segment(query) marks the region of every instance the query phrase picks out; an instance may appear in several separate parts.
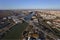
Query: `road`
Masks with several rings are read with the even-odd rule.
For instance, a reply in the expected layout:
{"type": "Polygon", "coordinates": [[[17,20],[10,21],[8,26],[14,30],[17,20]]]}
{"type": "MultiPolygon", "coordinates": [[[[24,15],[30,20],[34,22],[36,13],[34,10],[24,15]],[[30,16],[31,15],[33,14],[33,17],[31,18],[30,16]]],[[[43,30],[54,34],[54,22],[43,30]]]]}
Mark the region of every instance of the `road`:
{"type": "Polygon", "coordinates": [[[47,35],[56,40],[56,37],[51,33],[53,32],[47,32],[47,31],[42,29],[40,26],[41,25],[36,25],[34,22],[33,25],[39,28],[41,32],[42,31],[45,35],[47,35]]]}
{"type": "MultiPolygon", "coordinates": [[[[55,32],[52,30],[51,26],[49,25],[46,22],[43,21],[43,18],[39,14],[37,14],[38,23],[41,29],[46,33],[45,31],[46,31],[47,28],[47,31],[49,30],[49,32],[47,32],[47,34],[51,35],[49,33],[54,34],[50,36],[55,39],[58,39],[58,37],[55,35],[55,32]],[[42,28],[44,28],[42,29],[42,28]],[[43,29],[44,29],[44,30],[43,29]],[[51,32],[50,31],[51,31],[51,32]]],[[[36,24],[35,24],[36,25],[36,24]]]]}
{"type": "Polygon", "coordinates": [[[11,24],[5,27],[6,28],[1,29],[2,32],[0,34],[0,39],[5,32],[6,34],[6,31],[11,31],[9,29],[13,26],[17,24],[11,24]]]}

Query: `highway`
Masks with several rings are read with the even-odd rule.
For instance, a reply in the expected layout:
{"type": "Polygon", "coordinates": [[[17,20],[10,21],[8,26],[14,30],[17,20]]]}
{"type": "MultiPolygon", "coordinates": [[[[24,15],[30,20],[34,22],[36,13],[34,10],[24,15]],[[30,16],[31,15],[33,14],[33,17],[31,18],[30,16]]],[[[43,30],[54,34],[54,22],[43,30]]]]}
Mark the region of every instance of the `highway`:
{"type": "Polygon", "coordinates": [[[2,32],[0,34],[0,39],[1,37],[4,33],[8,33],[5,31],[11,31],[9,29],[13,26],[17,24],[9,24],[9,25],[2,29],[1,30],[2,32]]]}

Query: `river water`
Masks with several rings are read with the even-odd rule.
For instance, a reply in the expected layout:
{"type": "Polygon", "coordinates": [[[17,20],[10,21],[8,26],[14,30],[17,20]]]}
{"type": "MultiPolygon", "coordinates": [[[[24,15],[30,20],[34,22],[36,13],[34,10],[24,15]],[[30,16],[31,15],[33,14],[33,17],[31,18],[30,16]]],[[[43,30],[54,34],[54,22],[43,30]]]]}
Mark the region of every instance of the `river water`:
{"type": "Polygon", "coordinates": [[[30,13],[28,14],[30,15],[25,16],[24,19],[26,22],[29,22],[34,14],[36,13],[32,12],[30,13]]]}

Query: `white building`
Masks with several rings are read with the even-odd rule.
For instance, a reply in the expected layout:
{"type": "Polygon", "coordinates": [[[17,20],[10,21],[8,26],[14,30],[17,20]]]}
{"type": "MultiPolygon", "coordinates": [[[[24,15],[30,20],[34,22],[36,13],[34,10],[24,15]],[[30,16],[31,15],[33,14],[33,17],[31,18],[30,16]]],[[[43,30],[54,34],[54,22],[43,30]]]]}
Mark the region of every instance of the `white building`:
{"type": "Polygon", "coordinates": [[[16,23],[22,23],[22,20],[19,20],[16,16],[12,16],[12,20],[16,23]]]}
{"type": "Polygon", "coordinates": [[[43,19],[55,19],[57,17],[55,15],[51,15],[41,14],[41,17],[43,17],[43,19]]]}
{"type": "Polygon", "coordinates": [[[8,18],[4,17],[3,20],[6,20],[8,18]]]}

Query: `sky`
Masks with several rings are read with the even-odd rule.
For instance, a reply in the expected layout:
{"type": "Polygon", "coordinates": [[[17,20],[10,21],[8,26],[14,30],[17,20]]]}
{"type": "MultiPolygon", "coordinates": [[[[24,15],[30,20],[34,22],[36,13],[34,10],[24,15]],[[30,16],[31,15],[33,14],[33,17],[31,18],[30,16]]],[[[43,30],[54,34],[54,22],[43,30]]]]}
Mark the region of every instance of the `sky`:
{"type": "Polygon", "coordinates": [[[60,0],[0,0],[0,9],[60,9],[60,0]]]}

